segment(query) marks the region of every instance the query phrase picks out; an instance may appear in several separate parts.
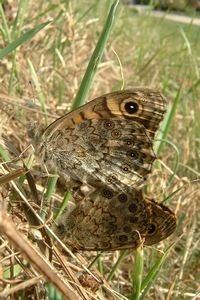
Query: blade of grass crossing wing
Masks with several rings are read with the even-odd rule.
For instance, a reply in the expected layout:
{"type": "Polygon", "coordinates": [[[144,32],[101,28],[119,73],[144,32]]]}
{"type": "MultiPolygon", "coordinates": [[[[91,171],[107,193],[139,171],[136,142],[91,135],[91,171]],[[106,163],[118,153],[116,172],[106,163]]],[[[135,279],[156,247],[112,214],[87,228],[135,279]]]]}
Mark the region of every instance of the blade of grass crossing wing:
{"type": "Polygon", "coordinates": [[[84,103],[87,96],[95,75],[98,65],[101,60],[103,53],[105,47],[111,31],[114,20],[116,9],[119,2],[118,0],[114,1],[113,5],[112,5],[105,23],[101,34],[95,48],[90,60],[88,66],[84,75],[78,91],[74,101],[72,105],[72,110],[78,107],[84,103]]]}
{"type": "MultiPolygon", "coordinates": [[[[83,78],[76,96],[72,105],[72,110],[73,110],[83,104],[85,101],[94,78],[97,68],[98,65],[102,57],[105,46],[109,37],[114,20],[114,18],[117,6],[119,2],[120,1],[116,0],[112,5],[105,23],[101,34],[96,46],[92,55],[85,73],[83,78]]],[[[69,198],[70,197],[70,193],[68,193],[65,197],[69,198]]],[[[65,200],[62,202],[65,203],[65,200]]],[[[63,208],[63,204],[61,205],[63,208]]],[[[60,215],[60,213],[57,214],[60,215]]]]}
{"type": "Polygon", "coordinates": [[[55,216],[54,220],[55,218],[55,222],[56,221],[60,218],[63,213],[65,209],[67,204],[71,197],[71,193],[70,192],[66,192],[63,199],[60,207],[59,210],[55,216]]]}
{"type": "Polygon", "coordinates": [[[42,208],[41,216],[44,220],[46,216],[46,214],[48,211],[50,204],[50,202],[52,198],[52,196],[55,190],[56,184],[58,179],[58,175],[54,175],[54,176],[48,178],[48,182],[46,191],[44,199],[44,202],[42,208]]]}

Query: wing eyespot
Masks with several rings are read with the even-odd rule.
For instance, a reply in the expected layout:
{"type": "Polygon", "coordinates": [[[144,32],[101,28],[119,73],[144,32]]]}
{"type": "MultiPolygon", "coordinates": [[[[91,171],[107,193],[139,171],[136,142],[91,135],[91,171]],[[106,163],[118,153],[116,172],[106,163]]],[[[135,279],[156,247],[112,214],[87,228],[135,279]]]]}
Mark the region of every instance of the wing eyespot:
{"type": "Polygon", "coordinates": [[[156,224],[152,223],[150,223],[149,225],[148,223],[147,230],[147,234],[149,235],[153,235],[156,231],[157,227],[156,224]]]}
{"type": "Polygon", "coordinates": [[[139,108],[139,104],[138,106],[137,102],[131,101],[129,101],[125,103],[124,107],[125,111],[129,114],[132,115],[138,112],[139,108]]]}

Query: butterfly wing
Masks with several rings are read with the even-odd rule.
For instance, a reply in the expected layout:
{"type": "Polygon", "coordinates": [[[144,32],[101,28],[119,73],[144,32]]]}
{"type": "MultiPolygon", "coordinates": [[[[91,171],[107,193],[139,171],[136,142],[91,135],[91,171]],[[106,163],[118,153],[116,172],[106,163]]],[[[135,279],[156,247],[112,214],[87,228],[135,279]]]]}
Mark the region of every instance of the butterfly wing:
{"type": "MultiPolygon", "coordinates": [[[[116,189],[121,189],[125,190],[127,186],[138,186],[142,184],[148,174],[151,170],[152,164],[156,157],[153,151],[152,142],[148,136],[143,126],[129,120],[119,119],[113,119],[111,120],[105,119],[103,120],[87,120],[75,127],[73,131],[66,131],[62,138],[58,135],[56,139],[54,136],[54,147],[51,154],[51,160],[56,167],[59,173],[66,177],[66,173],[70,181],[73,180],[79,182],[87,183],[92,186],[107,185],[111,188],[116,189]]],[[[47,152],[50,153],[50,148],[47,152]]]]}
{"type": "Polygon", "coordinates": [[[45,131],[42,137],[42,141],[37,151],[47,165],[51,167],[56,167],[59,173],[65,177],[68,186],[73,186],[80,182],[95,186],[107,184],[112,188],[125,190],[127,186],[139,187],[145,180],[147,174],[151,171],[151,167],[155,157],[152,147],[153,138],[166,109],[166,99],[159,93],[150,89],[141,89],[137,88],[135,89],[111,93],[95,99],[82,107],[60,118],[50,125],[45,131]]]}
{"type": "MultiPolygon", "coordinates": [[[[147,176],[151,171],[152,164],[156,157],[153,148],[152,141],[149,137],[143,125],[137,123],[130,120],[126,120],[122,118],[113,118],[112,120],[108,119],[98,120],[91,120],[87,121],[87,125],[84,129],[80,126],[79,130],[82,134],[81,136],[83,143],[88,150],[88,155],[91,155],[91,159],[95,160],[93,172],[88,172],[89,178],[87,181],[94,186],[96,181],[108,186],[113,189],[121,190],[119,189],[125,190],[129,187],[137,188],[145,181],[147,176]]],[[[86,163],[84,168],[87,169],[86,163]]]]}
{"type": "Polygon", "coordinates": [[[151,245],[165,238],[173,232],[175,228],[175,218],[173,213],[165,207],[151,200],[146,201],[143,197],[141,191],[132,190],[130,193],[116,192],[106,187],[102,187],[84,198],[78,202],[73,211],[66,215],[63,215],[57,227],[56,232],[62,241],[73,249],[80,250],[114,250],[121,249],[136,248],[141,244],[151,245]]]}
{"type": "Polygon", "coordinates": [[[148,224],[147,233],[145,237],[145,245],[150,245],[155,244],[166,238],[172,234],[176,228],[176,217],[174,213],[166,206],[151,199],[145,198],[146,206],[148,210],[149,219],[148,224]]]}

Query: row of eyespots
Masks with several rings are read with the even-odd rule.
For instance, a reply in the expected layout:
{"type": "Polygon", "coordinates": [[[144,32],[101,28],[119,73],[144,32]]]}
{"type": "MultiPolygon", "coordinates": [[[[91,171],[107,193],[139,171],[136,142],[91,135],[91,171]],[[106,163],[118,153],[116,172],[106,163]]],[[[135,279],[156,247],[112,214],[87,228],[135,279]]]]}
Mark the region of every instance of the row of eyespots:
{"type": "MultiPolygon", "coordinates": [[[[139,237],[138,232],[136,236],[135,233],[137,233],[133,231],[133,236],[130,236],[131,230],[131,228],[127,226],[124,226],[123,229],[125,233],[127,233],[127,235],[125,234],[122,234],[117,237],[118,241],[122,244],[126,244],[129,240],[129,244],[130,243],[134,244],[135,243],[139,240],[139,237]]],[[[148,235],[152,235],[155,234],[156,228],[156,224],[155,224],[152,223],[147,225],[147,233],[148,235]]]]}
{"type": "MultiPolygon", "coordinates": [[[[133,203],[132,201],[128,207],[129,212],[135,214],[137,212],[138,208],[137,204],[135,203],[140,203],[138,202],[143,200],[137,199],[135,198],[133,203]]],[[[107,199],[110,199],[114,197],[114,192],[108,189],[103,189],[101,193],[102,196],[107,199]]],[[[128,200],[128,196],[124,193],[122,193],[117,196],[116,201],[118,200],[121,203],[126,203],[128,200]]],[[[135,197],[137,196],[132,196],[135,197]]]]}

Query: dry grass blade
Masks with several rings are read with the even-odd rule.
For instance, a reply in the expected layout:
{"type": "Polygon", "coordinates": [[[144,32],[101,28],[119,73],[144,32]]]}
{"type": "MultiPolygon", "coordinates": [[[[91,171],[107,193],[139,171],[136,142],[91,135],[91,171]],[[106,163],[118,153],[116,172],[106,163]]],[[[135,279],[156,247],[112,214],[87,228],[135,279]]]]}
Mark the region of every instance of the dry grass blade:
{"type": "Polygon", "coordinates": [[[27,169],[25,168],[19,168],[19,169],[12,171],[7,174],[3,175],[0,176],[0,185],[7,183],[10,181],[15,179],[23,175],[27,172],[27,169]]]}
{"type": "MultiPolygon", "coordinates": [[[[72,290],[67,283],[62,280],[58,275],[58,273],[46,259],[46,258],[41,255],[37,250],[33,248],[33,245],[20,234],[13,223],[10,219],[6,214],[3,208],[3,203],[1,200],[0,221],[0,230],[1,234],[5,235],[11,244],[12,243],[28,260],[28,261],[35,265],[39,271],[63,293],[67,298],[72,300],[76,300],[80,299],[72,290]]],[[[0,296],[8,296],[10,293],[9,289],[6,293],[6,291],[1,293],[0,296]]]]}

